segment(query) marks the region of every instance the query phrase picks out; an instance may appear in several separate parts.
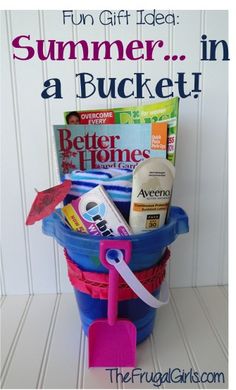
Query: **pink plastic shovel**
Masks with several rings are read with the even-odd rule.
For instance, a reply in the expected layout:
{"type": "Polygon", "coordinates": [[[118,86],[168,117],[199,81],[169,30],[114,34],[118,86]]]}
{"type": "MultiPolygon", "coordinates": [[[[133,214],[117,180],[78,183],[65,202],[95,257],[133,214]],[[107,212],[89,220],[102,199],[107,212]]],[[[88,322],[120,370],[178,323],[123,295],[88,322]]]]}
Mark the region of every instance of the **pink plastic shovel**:
{"type": "Polygon", "coordinates": [[[100,259],[104,266],[109,269],[108,311],[107,315],[108,319],[100,319],[96,320],[90,325],[88,333],[89,351],[89,367],[135,367],[136,361],[136,327],[132,322],[126,319],[117,319],[118,293],[118,281],[119,275],[112,263],[119,262],[119,257],[122,256],[127,264],[130,260],[131,256],[131,242],[119,240],[115,241],[107,241],[100,241],[100,259]]]}

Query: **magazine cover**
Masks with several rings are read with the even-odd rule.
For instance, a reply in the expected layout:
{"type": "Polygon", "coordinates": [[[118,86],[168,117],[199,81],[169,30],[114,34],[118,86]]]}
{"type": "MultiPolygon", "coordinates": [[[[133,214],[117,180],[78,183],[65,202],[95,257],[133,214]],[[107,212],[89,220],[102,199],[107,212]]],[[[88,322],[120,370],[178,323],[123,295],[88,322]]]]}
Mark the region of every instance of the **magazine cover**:
{"type": "Polygon", "coordinates": [[[114,123],[121,124],[144,123],[167,122],[168,126],[167,151],[167,158],[175,164],[175,159],[177,140],[178,112],[179,114],[179,100],[176,96],[175,98],[153,104],[147,105],[119,108],[115,108],[112,110],[82,111],[77,111],[65,112],[65,119],[67,124],[109,124],[114,123]]]}
{"type": "Polygon", "coordinates": [[[167,154],[167,123],[157,123],[141,125],[86,125],[54,126],[55,143],[57,154],[58,164],[61,177],[67,173],[77,170],[84,170],[96,168],[119,168],[123,169],[127,168],[133,170],[137,164],[147,158],[152,157],[166,158],[167,154]]]}
{"type": "Polygon", "coordinates": [[[1,11],[1,77],[2,185],[1,208],[2,234],[0,278],[2,338],[1,353],[1,385],[3,389],[32,388],[109,389],[148,388],[228,388],[228,319],[228,67],[232,57],[229,36],[229,17],[232,13],[225,4],[192,4],[161,4],[153,1],[115,4],[104,0],[94,5],[90,0],[52,5],[43,1],[26,6],[19,4],[12,8],[10,0],[1,11]]]}

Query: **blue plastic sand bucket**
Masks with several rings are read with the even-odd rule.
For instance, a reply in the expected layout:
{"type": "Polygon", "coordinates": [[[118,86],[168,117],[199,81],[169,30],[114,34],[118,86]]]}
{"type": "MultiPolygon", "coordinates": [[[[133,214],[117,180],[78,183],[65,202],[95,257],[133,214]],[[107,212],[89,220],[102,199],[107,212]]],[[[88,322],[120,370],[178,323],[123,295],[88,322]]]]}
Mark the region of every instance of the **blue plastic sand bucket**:
{"type": "MultiPolygon", "coordinates": [[[[124,237],[110,238],[106,240],[129,240],[132,244],[132,256],[129,265],[130,269],[135,272],[151,268],[159,263],[168,245],[174,242],[178,235],[189,232],[188,221],[188,217],[184,210],[178,207],[171,207],[167,224],[158,229],[142,234],[138,234],[124,237]]],[[[99,273],[106,273],[109,271],[99,262],[99,248],[100,242],[105,237],[87,235],[83,233],[74,232],[64,225],[57,213],[53,213],[48,217],[43,220],[43,233],[52,237],[62,246],[65,248],[69,257],[81,270],[99,273]]],[[[128,318],[136,325],[137,331],[137,342],[139,343],[149,336],[153,328],[156,310],[149,306],[137,297],[136,299],[123,300],[119,302],[118,313],[119,318],[128,318]]],[[[107,314],[107,300],[95,298],[88,294],[75,289],[75,294],[79,309],[83,328],[86,334],[89,326],[93,320],[100,318],[106,318],[107,314]]],[[[159,288],[152,292],[157,298],[159,294],[159,288]]]]}

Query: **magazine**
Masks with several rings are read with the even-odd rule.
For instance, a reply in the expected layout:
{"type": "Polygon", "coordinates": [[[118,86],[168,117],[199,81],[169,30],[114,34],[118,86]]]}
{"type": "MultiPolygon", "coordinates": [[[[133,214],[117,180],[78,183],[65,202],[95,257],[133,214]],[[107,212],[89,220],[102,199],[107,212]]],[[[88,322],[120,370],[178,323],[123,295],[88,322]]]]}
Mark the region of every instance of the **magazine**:
{"type": "Polygon", "coordinates": [[[65,122],[68,124],[95,124],[100,125],[116,123],[117,124],[131,124],[165,122],[167,122],[168,126],[167,156],[166,158],[175,165],[178,122],[179,98],[176,97],[171,99],[146,105],[120,108],[115,108],[108,110],[78,111],[64,112],[65,122]]]}
{"type": "Polygon", "coordinates": [[[118,125],[120,124],[106,125],[54,125],[54,131],[56,152],[60,176],[61,178],[66,174],[76,169],[83,170],[98,168],[125,168],[134,169],[139,162],[150,157],[154,157],[166,158],[167,144],[167,122],[160,123],[132,124],[118,125]]]}

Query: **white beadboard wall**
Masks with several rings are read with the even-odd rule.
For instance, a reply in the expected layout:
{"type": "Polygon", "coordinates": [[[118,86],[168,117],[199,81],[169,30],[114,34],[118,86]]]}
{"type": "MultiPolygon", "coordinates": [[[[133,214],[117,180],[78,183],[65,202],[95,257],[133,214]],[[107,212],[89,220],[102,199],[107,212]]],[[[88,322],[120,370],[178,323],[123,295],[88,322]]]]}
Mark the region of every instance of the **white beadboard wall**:
{"type": "MultiPolygon", "coordinates": [[[[181,100],[175,184],[174,189],[173,204],[183,207],[189,215],[190,230],[189,234],[180,236],[171,248],[172,254],[168,277],[172,287],[215,285],[227,284],[227,135],[228,63],[221,61],[204,63],[200,61],[200,37],[205,32],[209,39],[228,39],[228,16],[227,11],[174,11],[179,17],[179,24],[175,26],[165,24],[161,27],[129,25],[129,30],[120,26],[110,28],[98,24],[96,30],[84,26],[62,25],[62,11],[3,11],[1,15],[2,107],[2,185],[2,245],[0,269],[1,294],[49,293],[70,291],[62,249],[50,238],[41,234],[41,222],[27,228],[24,222],[35,194],[34,188],[43,189],[57,183],[56,168],[53,153],[52,124],[63,123],[63,111],[67,110],[127,106],[146,103],[150,103],[150,99],[101,99],[98,95],[82,100],[76,100],[76,90],[75,73],[84,71],[93,73],[95,77],[104,76],[128,77],[138,71],[143,72],[154,81],[169,75],[171,79],[178,72],[185,71],[190,77],[192,72],[202,71],[202,93],[198,99],[189,98],[181,100]],[[13,61],[11,42],[14,36],[31,34],[31,41],[38,39],[76,40],[83,39],[89,40],[120,39],[127,41],[134,39],[162,39],[167,43],[170,54],[186,54],[188,58],[186,62],[127,62],[106,61],[95,62],[70,61],[58,62],[48,61],[42,62],[35,59],[28,61],[13,61]],[[60,78],[62,85],[63,99],[53,99],[45,100],[40,97],[44,80],[55,77],[60,78]]],[[[99,11],[88,11],[95,14],[99,11]]]]}

